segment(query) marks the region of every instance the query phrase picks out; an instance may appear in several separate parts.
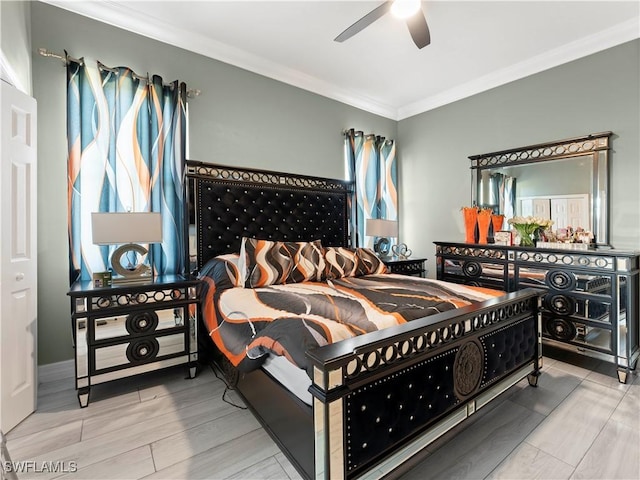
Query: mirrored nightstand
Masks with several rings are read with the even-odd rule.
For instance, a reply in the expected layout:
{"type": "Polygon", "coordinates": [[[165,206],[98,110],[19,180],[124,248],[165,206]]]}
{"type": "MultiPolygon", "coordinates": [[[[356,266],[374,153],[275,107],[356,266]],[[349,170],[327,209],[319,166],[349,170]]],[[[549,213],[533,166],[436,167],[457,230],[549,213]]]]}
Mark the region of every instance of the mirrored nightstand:
{"type": "Polygon", "coordinates": [[[81,408],[88,406],[90,386],[179,364],[188,364],[191,379],[196,375],[197,353],[197,306],[199,299],[199,281],[186,279],[177,275],[158,276],[148,283],[97,287],[91,281],[77,282],[69,290],[76,368],[76,387],[81,408]]]}

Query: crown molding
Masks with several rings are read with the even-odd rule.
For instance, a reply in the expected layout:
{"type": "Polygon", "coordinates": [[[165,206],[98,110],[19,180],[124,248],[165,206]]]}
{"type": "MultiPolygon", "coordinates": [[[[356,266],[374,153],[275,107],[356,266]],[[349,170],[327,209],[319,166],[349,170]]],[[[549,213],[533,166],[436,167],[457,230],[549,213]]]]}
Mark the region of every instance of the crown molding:
{"type": "Polygon", "coordinates": [[[526,77],[633,40],[640,37],[640,17],[636,17],[608,29],[576,41],[567,44],[506,68],[502,69],[420,101],[398,108],[398,121],[445,105],[488,90],[526,77]]]}
{"type": "MultiPolygon", "coordinates": [[[[111,0],[103,0],[99,2],[89,2],[57,0],[41,0],[42,2],[116,27],[196,53],[311,92],[387,118],[395,120],[398,112],[396,108],[355,92],[347,90],[316,78],[303,72],[292,69],[237,48],[211,39],[188,30],[180,29],[157,18],[150,22],[151,13],[142,15],[138,12],[111,0]]],[[[82,51],[71,55],[83,55],[82,51]]]]}
{"type": "Polygon", "coordinates": [[[603,31],[570,43],[514,65],[489,74],[451,89],[403,106],[392,106],[324,81],[300,71],[288,68],[242,50],[184,29],[179,29],[158,19],[150,22],[151,13],[144,15],[112,0],[105,0],[98,2],[87,2],[56,0],[41,0],[45,3],[193,52],[311,92],[389,119],[399,121],[502,85],[635,39],[640,38],[640,17],[636,17],[603,31]]]}

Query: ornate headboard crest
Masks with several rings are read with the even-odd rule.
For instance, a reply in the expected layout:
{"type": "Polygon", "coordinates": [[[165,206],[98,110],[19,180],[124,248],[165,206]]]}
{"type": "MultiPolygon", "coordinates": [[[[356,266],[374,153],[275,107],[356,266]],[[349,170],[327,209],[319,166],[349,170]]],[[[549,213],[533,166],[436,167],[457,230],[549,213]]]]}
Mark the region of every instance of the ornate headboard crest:
{"type": "Polygon", "coordinates": [[[190,252],[192,268],[200,269],[208,259],[220,254],[238,252],[242,236],[273,240],[306,241],[321,239],[324,245],[349,245],[351,236],[351,216],[353,184],[346,181],[316,177],[187,161],[187,178],[189,233],[191,239],[195,235],[196,252],[190,252]]]}

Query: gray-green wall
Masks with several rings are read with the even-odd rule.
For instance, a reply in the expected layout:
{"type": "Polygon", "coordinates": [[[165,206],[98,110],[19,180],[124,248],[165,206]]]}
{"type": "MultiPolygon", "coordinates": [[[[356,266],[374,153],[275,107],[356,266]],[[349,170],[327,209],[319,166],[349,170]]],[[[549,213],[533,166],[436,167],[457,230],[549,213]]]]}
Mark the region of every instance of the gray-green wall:
{"type": "Polygon", "coordinates": [[[399,190],[402,240],[412,248],[414,253],[429,258],[430,277],[435,275],[434,250],[433,241],[464,241],[461,207],[471,203],[470,186],[471,181],[469,156],[605,131],[613,131],[610,185],[610,242],[617,249],[640,250],[640,39],[627,43],[398,122],[398,138],[401,182],[399,190]]]}
{"type": "Polygon", "coordinates": [[[139,73],[158,73],[167,81],[178,78],[203,91],[201,96],[190,101],[190,159],[323,176],[344,178],[341,129],[351,127],[398,139],[400,187],[401,240],[409,244],[415,254],[429,257],[430,276],[435,275],[432,241],[463,239],[459,208],[470,203],[469,155],[608,130],[616,132],[612,162],[612,232],[614,246],[639,248],[640,229],[639,198],[639,40],[399,122],[392,121],[270,79],[40,3],[33,3],[31,12],[33,57],[33,93],[38,101],[39,155],[38,187],[39,295],[39,363],[46,364],[72,358],[68,297],[65,98],[65,71],[60,62],[38,56],[37,47],[98,60],[110,66],[127,65],[139,73]]]}
{"type": "Polygon", "coordinates": [[[69,315],[68,284],[67,222],[66,115],[65,70],[61,62],[36,54],[39,46],[57,52],[68,51],[71,56],[97,60],[109,66],[128,66],[139,74],[156,73],[169,82],[177,78],[187,83],[188,87],[203,90],[199,97],[189,100],[190,158],[203,161],[345,179],[342,129],[351,127],[393,138],[397,138],[397,122],[346,105],[202,56],[109,26],[46,4],[33,3],[31,12],[32,28],[34,97],[38,100],[39,157],[38,174],[38,250],[39,254],[38,283],[38,357],[40,365],[73,358],[69,315]]]}
{"type": "Polygon", "coordinates": [[[7,81],[28,95],[32,95],[31,60],[30,62],[31,40],[30,6],[28,2],[0,0],[0,43],[2,54],[15,78],[6,78],[7,81]]]}

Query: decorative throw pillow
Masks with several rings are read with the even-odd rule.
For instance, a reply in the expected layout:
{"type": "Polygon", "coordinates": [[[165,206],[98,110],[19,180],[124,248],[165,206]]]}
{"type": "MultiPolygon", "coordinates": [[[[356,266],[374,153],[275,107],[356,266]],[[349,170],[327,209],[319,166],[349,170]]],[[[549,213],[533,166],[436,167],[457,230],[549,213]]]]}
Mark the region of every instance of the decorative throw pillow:
{"type": "Polygon", "coordinates": [[[320,240],[316,240],[312,242],[283,242],[283,246],[289,254],[292,260],[292,265],[289,274],[283,283],[297,283],[307,281],[320,281],[323,279],[325,267],[325,260],[323,252],[323,248],[320,240]]]}
{"type": "Polygon", "coordinates": [[[343,247],[327,247],[324,249],[325,259],[325,278],[330,279],[345,277],[355,276],[358,266],[359,261],[356,253],[356,249],[343,247]]]}
{"type": "Polygon", "coordinates": [[[249,238],[244,237],[242,240],[240,254],[240,269],[241,275],[244,271],[244,286],[247,288],[253,288],[284,283],[293,268],[293,259],[282,242],[249,238]]]}
{"type": "Polygon", "coordinates": [[[386,266],[375,253],[374,251],[368,248],[356,248],[356,254],[358,261],[357,270],[355,275],[357,276],[373,274],[380,274],[387,273],[388,271],[386,266]]]}

